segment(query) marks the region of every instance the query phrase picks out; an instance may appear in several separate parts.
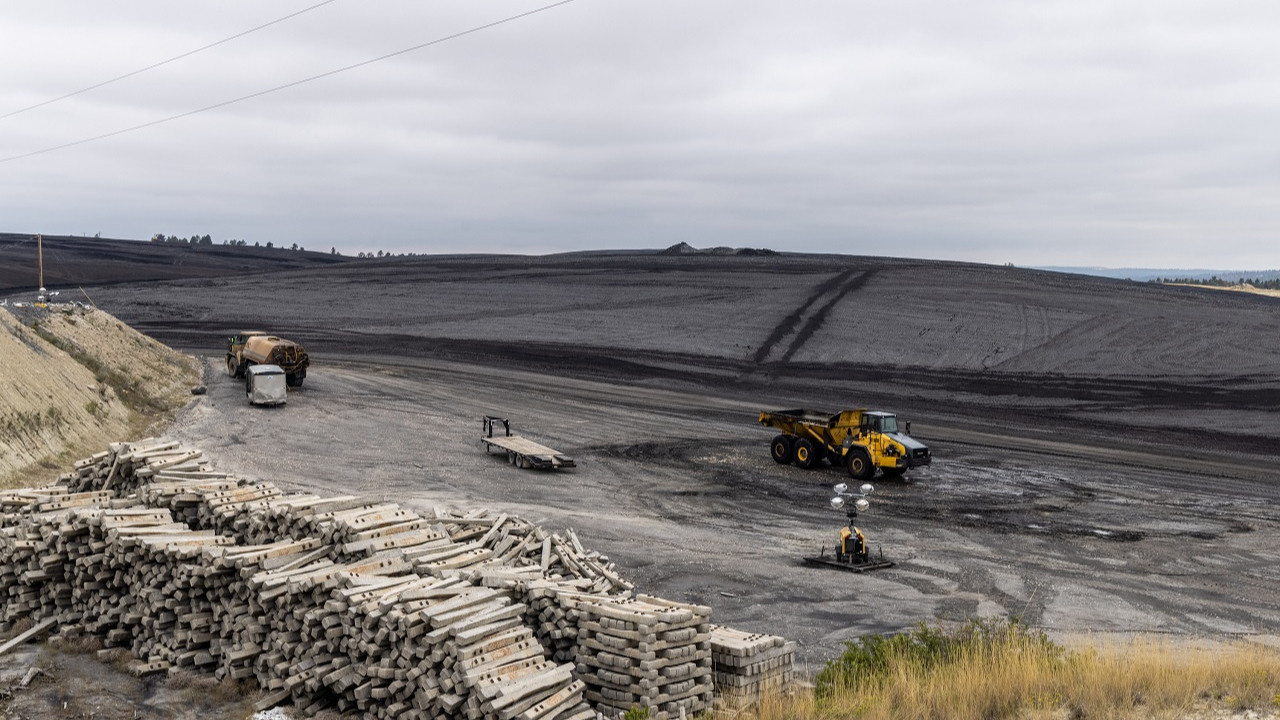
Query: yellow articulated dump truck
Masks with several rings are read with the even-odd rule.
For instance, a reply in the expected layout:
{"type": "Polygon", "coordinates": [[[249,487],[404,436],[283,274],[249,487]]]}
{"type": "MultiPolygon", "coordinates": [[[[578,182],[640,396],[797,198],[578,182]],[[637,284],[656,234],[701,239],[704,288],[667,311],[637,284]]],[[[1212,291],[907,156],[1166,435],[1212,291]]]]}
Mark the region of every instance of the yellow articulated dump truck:
{"type": "Polygon", "coordinates": [[[226,358],[227,375],[236,378],[243,378],[247,367],[259,364],[270,364],[279,366],[284,372],[286,384],[291,387],[300,387],[303,383],[309,363],[309,357],[302,346],[296,342],[258,331],[245,331],[229,337],[226,358]]]}
{"type": "Polygon", "coordinates": [[[817,466],[825,459],[833,465],[847,468],[851,477],[859,481],[870,479],[878,467],[887,478],[901,476],[910,469],[928,465],[931,461],[929,447],[909,436],[909,422],[905,432],[899,429],[897,417],[891,413],[858,409],[831,414],[803,409],[761,412],[758,422],[781,431],[771,442],[771,456],[780,464],[793,463],[808,470],[817,466]]]}

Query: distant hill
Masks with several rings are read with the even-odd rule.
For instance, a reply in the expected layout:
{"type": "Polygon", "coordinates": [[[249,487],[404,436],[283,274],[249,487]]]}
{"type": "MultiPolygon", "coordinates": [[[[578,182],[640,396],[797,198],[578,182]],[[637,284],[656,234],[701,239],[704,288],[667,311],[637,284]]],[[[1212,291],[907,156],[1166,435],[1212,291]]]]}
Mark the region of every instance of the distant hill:
{"type": "Polygon", "coordinates": [[[723,246],[701,249],[693,247],[686,242],[680,242],[656,253],[663,256],[702,255],[727,256],[763,256],[778,255],[776,251],[765,248],[760,249],[750,248],[735,248],[723,246]]]}
{"type": "MultiPolygon", "coordinates": [[[[52,289],[109,283],[221,277],[323,266],[351,261],[355,258],[325,253],[275,248],[221,245],[192,245],[116,239],[44,235],[44,286],[52,289]]],[[[38,257],[36,236],[29,234],[0,233],[0,295],[10,295],[20,291],[34,291],[38,283],[38,257]]]]}
{"type": "Polygon", "coordinates": [[[1042,266],[1031,269],[1140,281],[1146,281],[1163,278],[1209,279],[1214,277],[1225,280],[1252,279],[1268,280],[1280,278],[1280,269],[1264,270],[1243,270],[1128,268],[1081,267],[1065,266],[1042,266]]]}

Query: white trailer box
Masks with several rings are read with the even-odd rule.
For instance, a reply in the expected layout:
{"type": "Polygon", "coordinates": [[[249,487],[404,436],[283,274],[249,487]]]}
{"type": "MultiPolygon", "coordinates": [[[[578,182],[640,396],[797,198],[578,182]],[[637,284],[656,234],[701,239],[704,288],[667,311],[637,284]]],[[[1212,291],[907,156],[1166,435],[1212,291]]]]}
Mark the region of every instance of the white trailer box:
{"type": "Polygon", "coordinates": [[[246,381],[246,394],[250,404],[273,405],[285,404],[286,400],[286,378],[284,370],[279,365],[267,364],[250,365],[245,371],[246,381]]]}

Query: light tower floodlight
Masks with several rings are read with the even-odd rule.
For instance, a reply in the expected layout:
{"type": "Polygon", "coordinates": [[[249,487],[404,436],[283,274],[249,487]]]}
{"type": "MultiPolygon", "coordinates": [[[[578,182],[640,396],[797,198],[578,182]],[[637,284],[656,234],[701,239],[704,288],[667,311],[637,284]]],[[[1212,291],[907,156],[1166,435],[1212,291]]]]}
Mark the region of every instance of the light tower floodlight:
{"type": "Polygon", "coordinates": [[[865,483],[860,486],[856,494],[850,491],[845,482],[833,486],[834,496],[829,503],[833,510],[846,510],[850,519],[856,517],[857,513],[868,511],[870,503],[867,497],[874,492],[874,486],[869,483],[865,483]],[[853,499],[852,504],[847,503],[848,499],[853,499]]]}

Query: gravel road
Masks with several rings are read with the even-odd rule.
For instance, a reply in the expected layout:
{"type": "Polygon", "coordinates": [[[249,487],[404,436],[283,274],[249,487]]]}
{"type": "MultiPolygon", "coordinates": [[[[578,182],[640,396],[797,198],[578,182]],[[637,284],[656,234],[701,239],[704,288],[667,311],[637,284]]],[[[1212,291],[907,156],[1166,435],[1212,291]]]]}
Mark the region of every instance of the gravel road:
{"type": "Polygon", "coordinates": [[[1280,529],[1274,519],[1275,486],[1095,461],[1065,446],[1011,450],[992,437],[949,440],[951,430],[917,423],[913,430],[940,458],[909,481],[881,480],[862,526],[898,567],[865,576],[808,568],[798,560],[831,543],[844,516],[827,509],[831,484],[848,479],[836,468],[806,471],[773,463],[766,452],[770,433],[752,424],[760,407],[753,397],[609,383],[437,361],[406,360],[374,365],[339,357],[321,357],[305,385],[281,408],[248,407],[241,384],[220,373],[220,356],[210,356],[209,392],[182,415],[175,435],[211,454],[220,468],[301,490],[365,494],[414,506],[489,507],[513,513],[552,528],[573,527],[587,545],[607,553],[644,592],[712,605],[718,622],[798,639],[805,662],[816,665],[838,651],[843,641],[871,631],[895,631],[925,620],[961,621],[976,615],[1014,614],[1057,634],[1120,631],[1227,635],[1268,633],[1280,623],[1280,529]],[[580,467],[556,472],[519,471],[480,446],[480,418],[487,413],[511,417],[516,431],[575,456],[580,467]]]}

